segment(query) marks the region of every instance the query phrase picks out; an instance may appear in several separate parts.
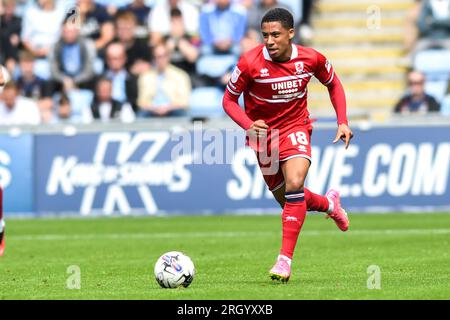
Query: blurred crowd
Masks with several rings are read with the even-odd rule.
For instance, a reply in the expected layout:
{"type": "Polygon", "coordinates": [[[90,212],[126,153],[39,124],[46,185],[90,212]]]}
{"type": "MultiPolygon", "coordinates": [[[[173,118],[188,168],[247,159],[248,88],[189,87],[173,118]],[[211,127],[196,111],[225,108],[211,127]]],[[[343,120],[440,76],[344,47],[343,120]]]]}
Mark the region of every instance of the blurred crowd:
{"type": "MultiPolygon", "coordinates": [[[[240,55],[261,43],[260,26],[261,18],[268,9],[279,6],[289,9],[294,15],[297,32],[296,43],[308,45],[312,39],[311,14],[315,0],[4,0],[0,0],[0,64],[6,66],[12,79],[4,88],[0,98],[0,125],[57,123],[68,121],[74,123],[90,123],[96,120],[131,122],[140,119],[171,116],[224,116],[220,107],[223,90],[240,55]]],[[[408,56],[407,91],[394,108],[394,112],[402,114],[439,112],[450,115],[450,0],[419,0],[407,14],[404,46],[408,56]]]]}
{"type": "Polygon", "coordinates": [[[313,0],[129,0],[0,0],[0,64],[6,66],[13,80],[6,84],[0,99],[0,124],[37,124],[67,121],[78,123],[89,123],[95,120],[131,122],[139,118],[189,115],[190,109],[216,103],[216,108],[210,114],[223,112],[217,105],[229,73],[242,53],[261,43],[262,39],[259,31],[261,18],[268,9],[277,6],[285,7],[294,13],[300,36],[295,42],[311,37],[310,16],[313,0]]]}
{"type": "Polygon", "coordinates": [[[405,20],[404,48],[407,53],[405,61],[410,70],[406,73],[407,91],[394,107],[394,112],[400,114],[423,114],[435,112],[440,112],[445,115],[450,115],[450,0],[416,0],[414,5],[408,13],[405,20]]]}

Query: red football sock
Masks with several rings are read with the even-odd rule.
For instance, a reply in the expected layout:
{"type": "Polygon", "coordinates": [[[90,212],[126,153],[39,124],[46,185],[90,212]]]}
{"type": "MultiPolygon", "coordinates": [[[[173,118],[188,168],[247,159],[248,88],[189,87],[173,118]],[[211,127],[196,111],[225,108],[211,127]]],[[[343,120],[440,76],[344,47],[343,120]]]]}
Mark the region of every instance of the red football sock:
{"type": "Polygon", "coordinates": [[[298,237],[306,215],[306,203],[304,200],[304,195],[303,190],[296,192],[287,192],[285,196],[286,196],[286,202],[283,210],[282,217],[282,247],[279,253],[292,259],[296,245],[298,237]]]}
{"type": "Polygon", "coordinates": [[[327,211],[329,207],[329,202],[327,197],[317,194],[316,194],[312,192],[306,188],[304,188],[305,202],[306,200],[307,209],[308,211],[327,212],[327,211]]]}

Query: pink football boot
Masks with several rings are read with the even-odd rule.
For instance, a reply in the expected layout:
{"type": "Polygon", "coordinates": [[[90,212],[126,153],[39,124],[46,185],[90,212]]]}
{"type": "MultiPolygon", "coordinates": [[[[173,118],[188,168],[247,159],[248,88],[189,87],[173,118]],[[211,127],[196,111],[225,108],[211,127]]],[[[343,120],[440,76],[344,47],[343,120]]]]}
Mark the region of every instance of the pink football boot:
{"type": "Polygon", "coordinates": [[[277,280],[282,282],[285,283],[289,280],[291,272],[291,267],[288,262],[287,260],[282,257],[278,257],[277,261],[272,269],[271,269],[269,273],[272,280],[277,280]]]}
{"type": "Polygon", "coordinates": [[[338,191],[331,189],[326,193],[326,197],[332,201],[334,205],[333,211],[327,215],[327,218],[332,218],[335,222],[338,227],[341,231],[347,231],[349,226],[349,220],[346,211],[341,207],[340,196],[338,191]]]}

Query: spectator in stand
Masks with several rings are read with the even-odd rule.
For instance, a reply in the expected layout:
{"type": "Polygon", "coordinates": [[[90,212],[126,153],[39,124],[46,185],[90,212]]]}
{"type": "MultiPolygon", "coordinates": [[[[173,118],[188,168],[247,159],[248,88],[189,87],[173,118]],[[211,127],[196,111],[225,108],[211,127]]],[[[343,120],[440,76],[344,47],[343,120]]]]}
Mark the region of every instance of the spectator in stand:
{"type": "Polygon", "coordinates": [[[126,63],[126,67],[129,72],[135,75],[143,73],[147,71],[151,68],[151,50],[148,41],[145,39],[135,38],[135,32],[137,25],[137,17],[130,11],[119,11],[116,16],[115,23],[117,39],[116,40],[124,45],[126,49],[127,60],[126,63]]]}
{"type": "Polygon", "coordinates": [[[3,0],[3,11],[0,16],[0,64],[5,65],[10,72],[13,72],[18,61],[19,50],[21,30],[22,21],[21,18],[15,15],[16,5],[16,0],[3,0]]]}
{"type": "Polygon", "coordinates": [[[53,93],[51,84],[47,81],[42,79],[38,76],[35,75],[34,71],[35,59],[32,53],[25,50],[19,54],[20,75],[17,78],[15,82],[17,86],[20,97],[21,96],[32,99],[37,102],[41,115],[41,121],[46,122],[51,118],[53,103],[52,97],[53,93]]]}
{"type": "Polygon", "coordinates": [[[423,1],[421,0],[416,0],[413,6],[408,11],[405,20],[403,36],[404,35],[403,43],[405,52],[410,52],[414,47],[418,38],[419,33],[418,26],[418,19],[422,9],[423,1]]]}
{"type": "Polygon", "coordinates": [[[29,5],[24,13],[22,24],[21,38],[24,48],[33,53],[35,57],[45,59],[49,53],[52,46],[59,38],[61,28],[61,24],[65,17],[65,11],[55,6],[54,0],[37,0],[36,5],[29,5]]]}
{"type": "Polygon", "coordinates": [[[254,4],[255,0],[233,0],[233,3],[237,3],[241,5],[247,9],[248,9],[253,6],[254,6],[254,4]]]}
{"type": "Polygon", "coordinates": [[[106,70],[102,76],[112,81],[112,98],[120,103],[130,103],[134,110],[137,110],[136,102],[137,98],[137,77],[128,72],[126,68],[127,56],[125,46],[118,42],[113,42],[106,47],[106,70]]]}
{"type": "MultiPolygon", "coordinates": [[[[262,18],[267,11],[275,7],[282,7],[290,11],[291,11],[289,7],[283,4],[280,4],[278,0],[259,0],[252,6],[247,9],[247,30],[256,30],[260,34],[261,26],[261,22],[262,18]]],[[[262,35],[260,35],[261,40],[262,40],[262,35]]]]}
{"type": "Polygon", "coordinates": [[[314,0],[301,0],[302,4],[301,3],[302,9],[302,15],[299,24],[299,31],[298,35],[300,43],[303,44],[307,44],[312,40],[313,36],[313,32],[311,24],[311,16],[314,3],[314,0]]]}
{"type": "Polygon", "coordinates": [[[184,71],[170,64],[170,54],[168,48],[163,44],[159,44],[154,49],[155,68],[139,77],[138,84],[138,89],[139,95],[138,100],[138,104],[140,111],[138,115],[142,117],[184,116],[188,107],[191,90],[191,82],[188,74],[184,71]]]}
{"type": "Polygon", "coordinates": [[[130,11],[136,16],[137,20],[139,26],[143,26],[147,24],[148,23],[149,15],[151,11],[150,7],[146,5],[144,0],[133,0],[131,3],[120,9],[123,10],[130,11]]]}
{"type": "Polygon", "coordinates": [[[425,114],[431,112],[440,112],[440,106],[436,99],[430,95],[426,94],[425,89],[425,78],[424,74],[418,71],[409,71],[407,78],[408,80],[408,93],[399,101],[395,107],[394,112],[400,114],[425,114]]]}
{"type": "MultiPolygon", "coordinates": [[[[249,51],[257,46],[261,44],[260,33],[257,31],[253,29],[249,29],[246,33],[244,37],[242,39],[240,45],[241,55],[249,51]]],[[[223,76],[221,79],[221,83],[222,89],[226,89],[225,88],[231,77],[233,71],[236,65],[232,65],[229,69],[223,76]]]]}
{"type": "MultiPolygon", "coordinates": [[[[22,18],[25,10],[24,9],[30,4],[28,3],[32,0],[15,0],[15,13],[18,17],[22,18]]],[[[2,1],[0,1],[0,11],[3,10],[2,8],[2,1]]],[[[3,3],[4,3],[7,1],[5,0],[3,3]]]]}
{"type": "Polygon", "coordinates": [[[97,82],[94,100],[91,106],[92,117],[97,120],[100,120],[104,122],[107,122],[113,119],[118,119],[123,122],[133,122],[135,119],[135,115],[134,111],[129,103],[121,103],[117,101],[112,98],[112,83],[110,79],[104,78],[100,78],[97,82]]]}
{"type": "Polygon", "coordinates": [[[25,97],[30,98],[34,100],[40,100],[46,98],[51,98],[52,92],[50,85],[48,82],[35,75],[34,70],[35,58],[33,54],[28,51],[24,50],[19,53],[19,61],[20,71],[19,75],[15,81],[19,89],[19,94],[25,97]]]}
{"type": "Polygon", "coordinates": [[[55,101],[55,103],[49,111],[46,120],[42,115],[42,110],[41,113],[41,118],[43,123],[54,124],[64,122],[72,122],[72,113],[73,111],[69,97],[65,93],[61,93],[61,95],[55,101]]]}
{"type": "Polygon", "coordinates": [[[198,37],[193,36],[187,33],[184,24],[182,13],[178,8],[171,9],[171,32],[164,38],[170,53],[170,63],[175,66],[187,72],[192,80],[194,80],[196,73],[196,62],[199,55],[199,41],[198,37]]]}
{"type": "Polygon", "coordinates": [[[170,14],[171,10],[177,8],[181,11],[184,22],[186,33],[192,36],[198,34],[199,28],[199,9],[185,0],[168,0],[166,1],[157,3],[150,13],[149,18],[148,25],[150,32],[150,38],[153,46],[161,42],[164,37],[170,34],[171,28],[171,18],[170,14]]]}
{"type": "Polygon", "coordinates": [[[103,56],[105,47],[114,39],[114,25],[112,16],[109,15],[105,7],[96,3],[92,0],[77,0],[80,15],[81,29],[81,35],[84,37],[88,37],[95,41],[95,46],[99,55],[103,56]]]}
{"type": "Polygon", "coordinates": [[[247,21],[245,8],[239,5],[231,4],[231,0],[215,0],[213,4],[208,4],[204,6],[200,16],[200,37],[202,41],[202,54],[233,54],[237,56],[239,55],[239,44],[246,31],[246,21],[247,21]]]}
{"type": "Polygon", "coordinates": [[[53,101],[52,97],[53,93],[51,83],[41,78],[34,73],[35,57],[28,51],[24,50],[19,53],[19,60],[20,72],[15,82],[18,89],[18,95],[29,98],[36,102],[39,108],[42,122],[46,122],[50,119],[52,115],[53,101]]]}
{"type": "Polygon", "coordinates": [[[262,42],[259,37],[260,32],[253,30],[248,30],[245,35],[242,39],[240,43],[240,49],[241,55],[249,51],[255,47],[261,44],[262,42]]]}
{"type": "Polygon", "coordinates": [[[120,7],[124,7],[125,5],[129,4],[130,0],[95,0],[96,3],[101,5],[105,7],[107,11],[110,16],[115,16],[117,13],[120,7]]]}
{"type": "Polygon", "coordinates": [[[0,125],[36,125],[40,123],[41,119],[38,106],[32,99],[26,98],[19,95],[18,88],[14,82],[10,81],[4,87],[0,102],[0,125]]]}
{"type": "Polygon", "coordinates": [[[96,51],[94,43],[91,39],[81,37],[79,27],[70,20],[65,20],[62,26],[62,35],[60,40],[55,44],[50,53],[49,59],[52,77],[53,91],[58,92],[63,91],[68,92],[74,89],[88,89],[93,90],[94,84],[94,78],[95,74],[93,66],[96,58],[96,51]]]}
{"type": "Polygon", "coordinates": [[[58,103],[56,112],[56,116],[53,122],[69,121],[71,120],[72,112],[72,107],[69,99],[67,95],[63,93],[60,97],[58,103]]]}
{"type": "Polygon", "coordinates": [[[443,48],[450,49],[450,0],[425,0],[422,7],[418,21],[419,33],[420,37],[414,49],[415,52],[431,48],[443,48]]]}

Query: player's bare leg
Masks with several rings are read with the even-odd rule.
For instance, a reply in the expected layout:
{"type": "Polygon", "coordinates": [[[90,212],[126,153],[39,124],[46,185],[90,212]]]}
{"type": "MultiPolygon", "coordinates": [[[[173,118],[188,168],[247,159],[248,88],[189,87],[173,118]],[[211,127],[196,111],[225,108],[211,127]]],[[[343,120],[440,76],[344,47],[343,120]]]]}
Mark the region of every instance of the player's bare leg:
{"type": "MultiPolygon", "coordinates": [[[[326,218],[332,218],[340,230],[344,231],[348,230],[349,220],[346,211],[341,207],[340,196],[338,191],[331,189],[327,192],[325,196],[318,195],[312,192],[306,188],[304,188],[305,199],[307,207],[307,211],[312,211],[323,212],[327,213],[326,218]]],[[[286,200],[284,196],[285,192],[285,184],[283,186],[272,192],[275,198],[282,208],[283,208],[286,200]]]]}
{"type": "Polygon", "coordinates": [[[310,164],[308,159],[297,157],[288,160],[282,163],[281,167],[285,181],[285,201],[282,216],[282,244],[280,253],[275,264],[269,273],[272,279],[286,282],[289,280],[291,272],[291,263],[298,237],[306,215],[306,203],[304,199],[304,192],[303,188],[310,164]]]}
{"type": "Polygon", "coordinates": [[[275,199],[279,204],[282,209],[284,208],[285,200],[286,202],[285,195],[285,185],[284,183],[281,187],[273,191],[272,192],[273,195],[275,199]]]}
{"type": "Polygon", "coordinates": [[[5,224],[3,220],[3,191],[1,187],[0,188],[0,256],[2,256],[4,252],[5,248],[5,224]]]}

